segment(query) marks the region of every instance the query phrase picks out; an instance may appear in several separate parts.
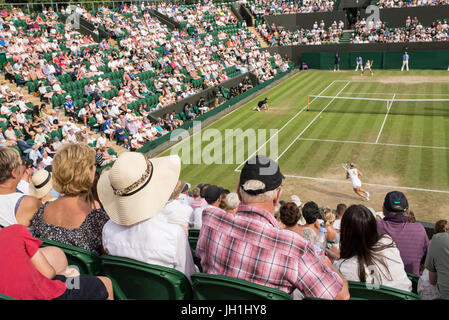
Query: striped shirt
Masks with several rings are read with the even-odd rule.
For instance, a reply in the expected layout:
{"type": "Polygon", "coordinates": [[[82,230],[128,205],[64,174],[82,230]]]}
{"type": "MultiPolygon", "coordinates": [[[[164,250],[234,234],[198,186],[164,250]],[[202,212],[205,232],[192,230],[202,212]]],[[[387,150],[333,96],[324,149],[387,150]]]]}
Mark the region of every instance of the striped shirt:
{"type": "Polygon", "coordinates": [[[407,273],[411,273],[419,276],[420,265],[424,263],[429,245],[429,240],[426,231],[422,224],[418,223],[409,223],[406,216],[392,216],[386,217],[383,220],[377,221],[378,234],[389,234],[397,244],[404,264],[405,270],[407,273]]]}
{"type": "Polygon", "coordinates": [[[201,260],[203,272],[242,279],[254,283],[278,289],[291,294],[296,288],[306,297],[316,297],[328,299],[333,299],[341,290],[343,286],[343,281],[337,273],[322,263],[316,255],[312,244],[297,234],[293,232],[279,228],[279,224],[271,213],[253,206],[240,205],[236,214],[230,214],[218,208],[210,207],[204,209],[202,218],[203,222],[196,248],[196,254],[201,260]]]}

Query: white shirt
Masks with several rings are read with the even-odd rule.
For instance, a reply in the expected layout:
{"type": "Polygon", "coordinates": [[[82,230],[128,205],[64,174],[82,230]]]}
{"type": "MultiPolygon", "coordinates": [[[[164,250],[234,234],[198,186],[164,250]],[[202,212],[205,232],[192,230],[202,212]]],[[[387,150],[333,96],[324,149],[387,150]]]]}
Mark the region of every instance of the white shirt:
{"type": "MultiPolygon", "coordinates": [[[[404,269],[404,265],[397,247],[384,249],[377,254],[382,255],[387,268],[387,269],[377,261],[374,267],[374,272],[372,275],[370,270],[365,265],[366,283],[375,283],[379,284],[380,279],[382,285],[402,290],[411,292],[412,288],[412,283],[409,279],[404,269]]],[[[339,270],[346,279],[352,281],[360,281],[358,274],[358,264],[356,256],[346,260],[342,259],[337,260],[333,263],[337,270],[339,270]]],[[[378,243],[383,245],[388,244],[393,240],[389,235],[384,235],[379,241],[378,243]]]]}
{"type": "Polygon", "coordinates": [[[167,221],[170,223],[183,225],[187,228],[189,228],[193,213],[193,209],[188,205],[179,200],[174,200],[168,201],[166,205],[162,210],[160,214],[166,217],[167,221]]]}
{"type": "Polygon", "coordinates": [[[179,201],[189,206],[191,205],[191,204],[194,200],[193,198],[186,194],[182,193],[181,193],[178,198],[179,201]]]}
{"type": "Polygon", "coordinates": [[[150,264],[154,264],[172,268],[184,273],[190,281],[190,275],[198,271],[197,267],[195,266],[187,236],[181,226],[168,223],[165,217],[159,214],[151,218],[130,226],[123,226],[115,224],[111,219],[104,225],[102,235],[102,242],[104,248],[108,254],[118,256],[125,257],[150,264]]]}
{"type": "Polygon", "coordinates": [[[209,207],[213,207],[208,204],[208,205],[201,207],[199,207],[194,210],[193,217],[193,229],[201,229],[202,223],[202,214],[204,209],[209,207]]]}
{"type": "Polygon", "coordinates": [[[23,194],[28,195],[29,195],[29,182],[28,182],[24,180],[20,180],[20,181],[17,186],[16,189],[23,193],[23,194]]]}
{"type": "Polygon", "coordinates": [[[53,158],[52,158],[49,156],[48,155],[45,159],[43,156],[42,162],[43,168],[44,168],[52,164],[53,158]]]}
{"type": "Polygon", "coordinates": [[[107,141],[106,137],[101,137],[101,136],[97,139],[96,146],[97,148],[106,146],[106,141],[107,141]]]}

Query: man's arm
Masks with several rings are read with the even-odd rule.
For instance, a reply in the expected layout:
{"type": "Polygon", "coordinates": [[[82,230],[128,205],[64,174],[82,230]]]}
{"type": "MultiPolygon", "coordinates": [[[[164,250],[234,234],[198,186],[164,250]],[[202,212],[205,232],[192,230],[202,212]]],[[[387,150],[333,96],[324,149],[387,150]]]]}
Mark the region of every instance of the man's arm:
{"type": "Polygon", "coordinates": [[[42,204],[40,200],[35,197],[31,196],[24,196],[22,199],[17,211],[16,215],[16,219],[18,223],[28,227],[31,225],[31,222],[34,217],[35,214],[38,210],[42,204]]]}
{"type": "Polygon", "coordinates": [[[34,267],[43,275],[47,278],[49,279],[53,279],[55,277],[56,273],[55,269],[52,267],[44,255],[40,250],[37,250],[36,252],[30,260],[34,267]]]}
{"type": "Polygon", "coordinates": [[[334,300],[349,300],[350,296],[349,290],[348,283],[344,276],[335,268],[329,259],[326,256],[320,259],[320,260],[323,264],[327,266],[333,271],[339,275],[343,282],[343,286],[339,293],[335,296],[334,300]]]}
{"type": "Polygon", "coordinates": [[[430,284],[435,285],[437,284],[437,272],[435,272],[429,271],[429,280],[430,284]]]}

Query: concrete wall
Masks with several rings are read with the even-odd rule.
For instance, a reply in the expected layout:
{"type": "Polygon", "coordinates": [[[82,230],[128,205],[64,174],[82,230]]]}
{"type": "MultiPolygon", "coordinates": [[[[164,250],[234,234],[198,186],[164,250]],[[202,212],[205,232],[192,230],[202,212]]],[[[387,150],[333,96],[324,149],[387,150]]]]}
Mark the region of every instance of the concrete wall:
{"type": "Polygon", "coordinates": [[[295,30],[297,25],[303,27],[301,28],[311,29],[316,20],[319,24],[322,19],[325,23],[326,27],[329,27],[335,21],[338,23],[341,19],[345,24],[345,28],[347,24],[345,11],[337,11],[335,12],[321,12],[313,13],[293,14],[289,14],[269,16],[263,16],[270,27],[273,22],[276,25],[281,25],[290,30],[295,30]]]}
{"type": "MultiPolygon", "coordinates": [[[[171,113],[174,111],[177,113],[183,111],[185,103],[189,103],[195,105],[202,96],[205,100],[207,105],[211,105],[214,101],[213,90],[214,88],[210,87],[196,94],[186,98],[182,100],[175,104],[171,105],[159,110],[150,113],[150,116],[154,119],[161,117],[166,113],[171,113]]],[[[258,84],[258,77],[248,71],[247,73],[239,75],[222,83],[221,85],[226,88],[230,88],[242,82],[247,75],[252,82],[254,86],[258,84]]]]}
{"type": "Polygon", "coordinates": [[[271,54],[278,53],[283,57],[287,56],[291,60],[297,65],[301,62],[301,57],[303,53],[308,52],[362,52],[385,51],[398,51],[411,50],[424,51],[445,50],[449,50],[449,42],[432,42],[428,43],[381,43],[359,44],[340,44],[336,45],[332,44],[326,45],[310,45],[275,47],[266,48],[262,50],[268,50],[271,54]]]}

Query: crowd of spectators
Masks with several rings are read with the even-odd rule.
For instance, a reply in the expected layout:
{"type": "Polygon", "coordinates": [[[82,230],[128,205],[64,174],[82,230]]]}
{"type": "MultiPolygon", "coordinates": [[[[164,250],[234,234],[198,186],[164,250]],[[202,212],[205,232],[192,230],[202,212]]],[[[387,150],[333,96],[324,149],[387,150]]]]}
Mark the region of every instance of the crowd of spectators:
{"type": "Polygon", "coordinates": [[[415,17],[414,18],[408,17],[405,22],[405,26],[400,28],[389,28],[387,23],[379,21],[375,23],[371,20],[368,24],[364,18],[355,24],[355,31],[351,36],[351,43],[357,44],[360,43],[370,43],[374,42],[383,43],[414,42],[423,42],[448,41],[449,37],[449,26],[447,20],[436,20],[429,26],[423,26],[421,22],[415,17]]]}
{"type": "MultiPolygon", "coordinates": [[[[122,5],[118,11],[104,7],[91,11],[80,5],[63,7],[60,13],[54,12],[52,8],[28,15],[17,9],[5,12],[0,21],[0,45],[7,59],[4,66],[6,82],[0,85],[1,111],[0,144],[16,147],[22,155],[30,158],[34,167],[42,169],[50,165],[54,154],[62,144],[73,142],[84,142],[99,149],[97,163],[105,165],[115,160],[114,152],[108,154],[114,140],[126,149],[133,151],[177,128],[185,121],[191,120],[217,106],[217,102],[207,105],[203,97],[193,106],[184,106],[184,118],[172,112],[166,113],[156,122],[150,123],[148,116],[150,112],[166,107],[210,87],[221,88],[221,83],[238,74],[252,72],[263,82],[290,68],[288,60],[261,50],[257,39],[245,28],[239,28],[234,17],[226,6],[214,5],[210,2],[198,7],[192,6],[184,13],[189,28],[193,28],[191,34],[184,30],[170,30],[155,17],[150,16],[148,9],[158,9],[153,5],[122,5]],[[60,14],[68,15],[78,13],[99,28],[104,28],[117,38],[119,49],[114,48],[111,38],[95,43],[91,36],[82,35],[70,25],[61,23],[60,14]],[[24,100],[24,86],[42,102],[37,106],[24,100]],[[11,91],[8,82],[18,87],[17,92],[11,91]],[[54,107],[61,107],[68,120],[58,111],[54,107]],[[233,30],[226,30],[225,25],[233,23],[233,30]],[[44,103],[52,104],[53,108],[46,107],[44,103]],[[93,131],[99,132],[95,138],[93,131]]],[[[232,98],[254,86],[247,77],[243,82],[230,88],[225,98],[232,98]]],[[[220,97],[224,92],[216,92],[220,97]]]]}
{"type": "Polygon", "coordinates": [[[448,5],[449,3],[447,0],[410,0],[406,1],[398,0],[379,0],[376,5],[380,8],[397,8],[412,7],[429,6],[448,5]]]}
{"type": "Polygon", "coordinates": [[[339,43],[341,37],[342,37],[344,29],[344,23],[340,20],[338,24],[335,20],[330,27],[326,28],[324,21],[321,20],[319,24],[316,20],[311,29],[306,29],[298,27],[295,31],[290,31],[282,26],[273,24],[269,28],[265,23],[257,25],[257,30],[268,43],[272,46],[310,45],[317,45],[333,43],[339,43]]]}
{"type": "Polygon", "coordinates": [[[447,272],[448,224],[444,219],[435,223],[435,233],[431,242],[422,224],[415,222],[408,199],[403,192],[394,191],[386,193],[380,212],[359,204],[347,206],[341,202],[335,209],[309,201],[302,203],[298,195],[283,196],[283,176],[276,162],[261,155],[248,160],[242,169],[235,192],[207,183],[194,186],[180,179],[181,163],[179,156],[172,156],[148,159],[143,153],[123,152],[109,169],[96,175],[96,152],[85,143],[69,143],[56,150],[51,170],[27,171],[17,150],[9,147],[0,147],[0,253],[1,268],[4,276],[0,282],[0,293],[19,299],[113,299],[111,279],[75,274],[67,266],[64,254],[55,247],[41,251],[39,238],[57,241],[97,253],[123,257],[176,269],[190,278],[193,273],[201,272],[229,276],[285,291],[295,299],[310,297],[330,299],[349,299],[348,280],[382,285],[409,292],[413,289],[410,274],[420,277],[417,290],[425,300],[449,296],[447,272]],[[63,284],[68,275],[78,276],[89,285],[89,290],[74,292],[63,284]],[[193,255],[189,244],[189,233],[191,229],[201,230],[193,255]],[[326,232],[327,246],[323,254],[316,246],[321,232],[326,232]],[[36,270],[42,271],[38,282],[25,282],[36,270]],[[268,176],[262,169],[268,166],[275,169],[268,176]],[[5,279],[16,274],[14,285],[5,279]],[[33,266],[24,267],[28,258],[33,266]],[[35,288],[46,281],[45,287],[35,288]],[[37,258],[43,253],[46,259],[37,258]]]}
{"type": "Polygon", "coordinates": [[[324,12],[330,12],[334,10],[335,1],[329,0],[273,0],[269,1],[259,0],[243,0],[243,4],[247,6],[251,12],[255,17],[260,18],[266,15],[294,14],[301,13],[324,12]]]}

